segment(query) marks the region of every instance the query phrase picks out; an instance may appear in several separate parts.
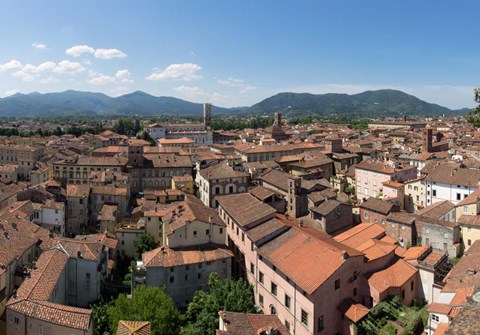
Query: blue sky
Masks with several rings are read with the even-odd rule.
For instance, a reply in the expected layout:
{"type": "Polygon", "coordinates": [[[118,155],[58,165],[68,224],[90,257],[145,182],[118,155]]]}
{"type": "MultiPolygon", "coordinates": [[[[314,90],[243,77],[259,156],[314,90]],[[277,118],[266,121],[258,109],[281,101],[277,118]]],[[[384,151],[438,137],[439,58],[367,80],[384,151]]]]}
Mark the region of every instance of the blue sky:
{"type": "Polygon", "coordinates": [[[209,101],[225,107],[250,105],[279,92],[342,93],[357,93],[371,89],[391,88],[405,91],[427,101],[453,108],[473,107],[473,88],[480,85],[480,47],[478,41],[480,1],[396,0],[389,1],[251,0],[93,1],[44,0],[40,1],[2,0],[0,7],[0,97],[19,92],[55,92],[70,89],[99,92],[114,96],[139,90],[155,95],[173,96],[196,102],[209,101]]]}

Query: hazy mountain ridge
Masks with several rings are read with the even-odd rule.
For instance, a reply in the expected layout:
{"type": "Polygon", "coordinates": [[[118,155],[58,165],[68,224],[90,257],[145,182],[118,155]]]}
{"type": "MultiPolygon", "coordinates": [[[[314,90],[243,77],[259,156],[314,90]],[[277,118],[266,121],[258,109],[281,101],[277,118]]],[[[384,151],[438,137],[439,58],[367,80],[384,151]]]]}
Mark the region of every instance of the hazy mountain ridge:
{"type": "MultiPolygon", "coordinates": [[[[297,93],[279,93],[249,107],[225,108],[213,106],[213,113],[234,115],[239,114],[271,114],[279,111],[288,115],[299,115],[308,114],[324,116],[336,115],[340,116],[351,115],[374,116],[402,114],[418,115],[465,114],[469,109],[453,110],[434,104],[423,101],[413,96],[400,91],[385,89],[386,90],[368,91],[353,95],[333,93],[323,94],[297,93]]],[[[202,104],[165,96],[156,97],[141,91],[138,91],[113,98],[102,93],[97,93],[68,90],[63,92],[41,94],[37,92],[26,94],[18,93],[0,100],[0,116],[15,116],[20,117],[80,114],[89,115],[109,115],[113,114],[126,115],[142,114],[147,115],[157,114],[172,115],[201,115],[203,110],[202,104]]]]}
{"type": "Polygon", "coordinates": [[[277,94],[262,101],[250,107],[250,111],[254,113],[272,113],[276,111],[281,111],[294,114],[312,114],[325,116],[334,115],[362,115],[375,116],[400,114],[411,115],[433,115],[467,113],[468,109],[454,110],[435,104],[426,102],[406,93],[394,90],[384,89],[385,90],[369,91],[353,95],[330,93],[326,94],[292,93],[287,92],[277,94]]]}

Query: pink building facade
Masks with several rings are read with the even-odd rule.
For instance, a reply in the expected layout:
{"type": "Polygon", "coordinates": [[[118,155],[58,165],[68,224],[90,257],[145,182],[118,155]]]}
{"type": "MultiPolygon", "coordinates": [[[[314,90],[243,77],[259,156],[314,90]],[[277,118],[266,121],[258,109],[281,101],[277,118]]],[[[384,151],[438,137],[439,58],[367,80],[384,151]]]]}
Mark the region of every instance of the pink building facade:
{"type": "Polygon", "coordinates": [[[407,180],[411,180],[416,178],[417,172],[416,167],[411,165],[405,165],[407,166],[400,165],[392,161],[372,161],[364,161],[358,164],[355,168],[356,190],[356,195],[358,200],[361,201],[370,197],[382,197],[384,190],[383,183],[393,181],[400,183],[407,180]]]}

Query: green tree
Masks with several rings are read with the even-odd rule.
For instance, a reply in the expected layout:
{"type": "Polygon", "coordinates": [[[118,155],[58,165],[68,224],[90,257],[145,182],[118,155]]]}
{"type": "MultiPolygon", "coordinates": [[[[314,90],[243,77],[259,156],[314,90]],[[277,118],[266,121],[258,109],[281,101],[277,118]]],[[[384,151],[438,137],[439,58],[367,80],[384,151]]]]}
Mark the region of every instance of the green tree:
{"type": "Polygon", "coordinates": [[[92,311],[93,335],[102,335],[110,333],[110,328],[108,314],[108,308],[111,304],[111,302],[107,302],[101,299],[100,301],[89,306],[92,311]]]}
{"type": "Polygon", "coordinates": [[[141,259],[143,253],[154,249],[160,244],[154,239],[153,235],[147,233],[143,235],[138,239],[134,241],[134,246],[136,250],[136,257],[137,259],[141,259]]]}
{"type": "Polygon", "coordinates": [[[209,292],[197,291],[191,303],[188,307],[187,316],[190,320],[195,322],[193,326],[192,335],[214,334],[218,324],[218,310],[235,312],[256,313],[253,297],[253,288],[242,279],[236,280],[228,279],[224,281],[220,280],[217,273],[211,273],[208,282],[209,292]]]}
{"type": "Polygon", "coordinates": [[[149,321],[151,324],[151,335],[178,335],[180,331],[181,316],[178,310],[174,306],[173,301],[164,290],[157,287],[140,286],[133,291],[131,299],[124,294],[119,295],[107,308],[107,312],[110,328],[112,334],[116,333],[119,320],[144,321],[149,321]]]}
{"type": "Polygon", "coordinates": [[[473,110],[465,116],[468,123],[470,123],[473,127],[477,128],[480,127],[480,89],[476,88],[475,90],[474,88],[474,101],[478,104],[473,110]]]}

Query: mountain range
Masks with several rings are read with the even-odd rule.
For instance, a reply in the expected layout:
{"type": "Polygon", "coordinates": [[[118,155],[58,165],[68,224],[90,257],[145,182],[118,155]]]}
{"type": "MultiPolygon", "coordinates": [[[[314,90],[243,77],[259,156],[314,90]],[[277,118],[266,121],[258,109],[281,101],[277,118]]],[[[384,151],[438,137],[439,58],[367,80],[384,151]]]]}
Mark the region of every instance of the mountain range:
{"type": "MultiPolygon", "coordinates": [[[[281,112],[287,115],[297,116],[306,114],[324,116],[349,116],[416,115],[465,114],[469,109],[454,110],[424,101],[400,91],[385,89],[384,90],[370,91],[352,95],[331,93],[325,94],[293,93],[280,93],[259,102],[249,107],[225,108],[213,106],[211,111],[215,115],[260,115],[281,112]]],[[[101,93],[84,92],[71,90],[63,92],[42,94],[37,92],[26,94],[18,93],[14,95],[0,99],[0,116],[6,116],[27,117],[32,116],[108,115],[202,115],[203,105],[172,97],[158,97],[139,91],[117,97],[111,97],[101,93]]]]}

